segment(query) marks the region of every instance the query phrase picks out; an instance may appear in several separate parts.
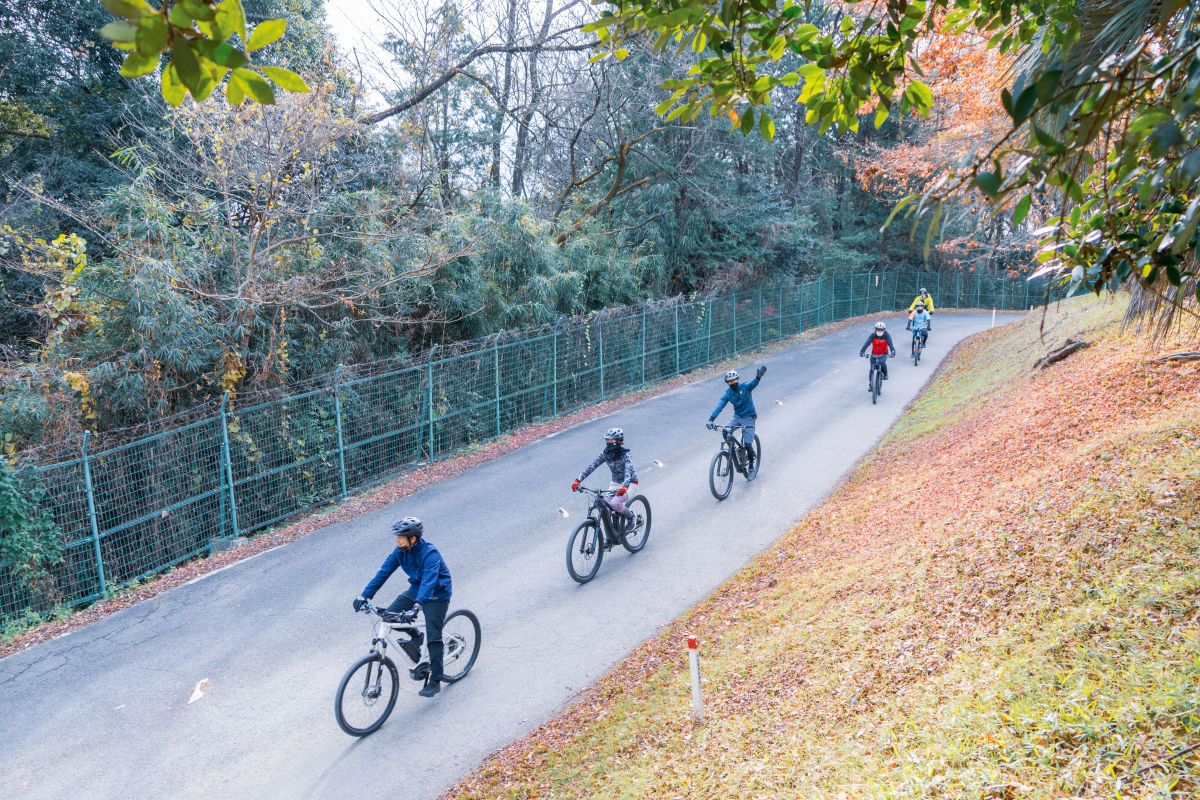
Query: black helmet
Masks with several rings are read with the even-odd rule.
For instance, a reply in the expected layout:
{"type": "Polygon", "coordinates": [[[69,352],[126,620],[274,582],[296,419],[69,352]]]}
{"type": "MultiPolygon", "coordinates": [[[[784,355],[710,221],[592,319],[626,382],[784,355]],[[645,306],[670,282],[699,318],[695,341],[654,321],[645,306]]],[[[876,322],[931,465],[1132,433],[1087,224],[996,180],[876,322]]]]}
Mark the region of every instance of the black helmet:
{"type": "Polygon", "coordinates": [[[392,524],[389,532],[394,536],[404,536],[420,538],[423,532],[423,525],[420,519],[413,517],[406,517],[392,524]]]}

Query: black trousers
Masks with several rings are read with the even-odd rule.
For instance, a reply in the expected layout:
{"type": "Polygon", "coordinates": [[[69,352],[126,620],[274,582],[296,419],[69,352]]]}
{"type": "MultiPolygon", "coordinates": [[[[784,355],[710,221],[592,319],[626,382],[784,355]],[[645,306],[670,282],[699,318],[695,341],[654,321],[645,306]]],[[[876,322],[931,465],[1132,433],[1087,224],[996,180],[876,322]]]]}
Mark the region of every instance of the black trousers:
{"type": "MultiPolygon", "coordinates": [[[[449,601],[430,600],[421,605],[425,621],[427,644],[429,655],[432,679],[442,680],[444,647],[442,637],[442,630],[448,610],[449,601]]],[[[402,612],[410,609],[416,603],[414,591],[410,588],[395,599],[387,608],[387,612],[402,612]]]]}

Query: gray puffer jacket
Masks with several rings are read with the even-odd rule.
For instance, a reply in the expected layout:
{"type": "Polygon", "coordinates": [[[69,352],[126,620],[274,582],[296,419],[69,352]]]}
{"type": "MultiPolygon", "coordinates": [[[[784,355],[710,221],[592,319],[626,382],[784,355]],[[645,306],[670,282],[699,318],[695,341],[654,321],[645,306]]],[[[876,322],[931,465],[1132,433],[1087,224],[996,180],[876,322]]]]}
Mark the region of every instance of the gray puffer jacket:
{"type": "Polygon", "coordinates": [[[578,480],[582,481],[602,464],[607,464],[610,470],[613,482],[621,484],[627,487],[638,480],[628,449],[621,447],[615,454],[607,448],[580,474],[578,480]]]}

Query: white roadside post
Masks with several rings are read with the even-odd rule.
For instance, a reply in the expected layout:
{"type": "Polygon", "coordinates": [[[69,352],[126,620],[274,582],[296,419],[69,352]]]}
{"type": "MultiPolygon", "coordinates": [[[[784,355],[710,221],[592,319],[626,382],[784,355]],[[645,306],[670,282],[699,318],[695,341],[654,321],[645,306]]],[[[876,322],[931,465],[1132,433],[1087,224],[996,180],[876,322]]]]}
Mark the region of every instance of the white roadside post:
{"type": "Polygon", "coordinates": [[[992,314],[991,326],[989,327],[994,327],[995,323],[996,315],[996,309],[994,306],[992,314]]]}
{"type": "Polygon", "coordinates": [[[703,703],[701,689],[700,672],[697,637],[688,635],[687,640],[690,667],[692,700],[692,715],[694,720],[699,721],[703,720],[703,703]]]}

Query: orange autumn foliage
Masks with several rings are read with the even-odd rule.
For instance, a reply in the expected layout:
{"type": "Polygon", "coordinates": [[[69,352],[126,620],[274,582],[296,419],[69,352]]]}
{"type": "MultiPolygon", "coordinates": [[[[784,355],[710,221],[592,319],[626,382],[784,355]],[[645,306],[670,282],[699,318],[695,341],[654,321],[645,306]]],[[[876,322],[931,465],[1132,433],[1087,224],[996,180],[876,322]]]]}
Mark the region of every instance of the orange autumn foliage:
{"type": "Polygon", "coordinates": [[[954,164],[960,163],[972,153],[984,151],[1007,130],[1008,121],[998,97],[1005,84],[1006,65],[997,53],[986,48],[986,37],[971,33],[940,33],[928,40],[918,58],[934,98],[934,106],[930,118],[905,133],[906,140],[901,143],[870,143],[858,152],[858,170],[864,189],[874,192],[882,190],[905,194],[923,189],[926,183],[954,164]]]}

